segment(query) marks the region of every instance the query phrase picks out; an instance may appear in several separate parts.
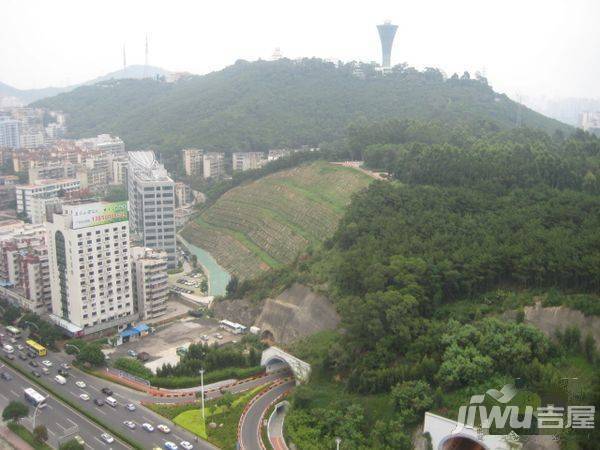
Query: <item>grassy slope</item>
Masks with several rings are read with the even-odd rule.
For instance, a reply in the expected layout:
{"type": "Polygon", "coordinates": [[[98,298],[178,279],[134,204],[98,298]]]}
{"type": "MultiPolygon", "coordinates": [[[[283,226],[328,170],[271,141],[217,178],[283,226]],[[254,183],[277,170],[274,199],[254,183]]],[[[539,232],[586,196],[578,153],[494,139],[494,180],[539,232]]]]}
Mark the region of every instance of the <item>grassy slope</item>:
{"type": "Polygon", "coordinates": [[[270,268],[276,268],[293,261],[297,254],[311,244],[318,244],[333,233],[353,193],[367,186],[372,179],[358,170],[318,161],[314,163],[273,174],[251,183],[233,189],[225,194],[213,205],[201,214],[197,221],[187,226],[181,233],[186,240],[210,252],[223,267],[241,278],[251,277],[270,268]]]}

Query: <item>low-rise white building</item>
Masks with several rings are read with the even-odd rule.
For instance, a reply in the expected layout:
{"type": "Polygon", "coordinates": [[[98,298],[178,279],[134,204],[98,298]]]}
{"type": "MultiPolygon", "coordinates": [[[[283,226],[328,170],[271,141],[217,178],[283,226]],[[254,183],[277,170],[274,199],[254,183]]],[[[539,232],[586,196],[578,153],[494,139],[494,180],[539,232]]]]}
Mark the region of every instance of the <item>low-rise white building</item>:
{"type": "Polygon", "coordinates": [[[16,197],[17,212],[26,216],[28,220],[32,221],[32,201],[34,196],[47,197],[57,197],[62,193],[72,192],[80,189],[82,183],[77,179],[49,179],[51,180],[40,179],[34,183],[26,185],[18,185],[15,187],[16,197]]]}

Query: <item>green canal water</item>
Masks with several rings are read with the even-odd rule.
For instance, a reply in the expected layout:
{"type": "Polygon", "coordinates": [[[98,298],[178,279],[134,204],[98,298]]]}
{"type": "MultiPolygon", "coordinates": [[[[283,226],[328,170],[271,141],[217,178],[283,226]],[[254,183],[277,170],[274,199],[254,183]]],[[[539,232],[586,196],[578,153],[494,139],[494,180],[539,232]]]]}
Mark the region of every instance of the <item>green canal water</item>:
{"type": "Polygon", "coordinates": [[[214,296],[221,296],[226,294],[226,287],[231,278],[230,274],[216,262],[210,253],[186,241],[180,236],[177,237],[184,245],[190,253],[194,254],[197,258],[198,263],[202,266],[208,278],[209,290],[209,295],[214,296]]]}

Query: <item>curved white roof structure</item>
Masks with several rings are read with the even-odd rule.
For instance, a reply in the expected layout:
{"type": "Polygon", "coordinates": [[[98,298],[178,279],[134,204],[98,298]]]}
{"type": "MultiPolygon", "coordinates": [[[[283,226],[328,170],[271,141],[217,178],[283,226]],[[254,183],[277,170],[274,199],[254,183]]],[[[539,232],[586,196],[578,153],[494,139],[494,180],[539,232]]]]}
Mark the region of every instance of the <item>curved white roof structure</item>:
{"type": "Polygon", "coordinates": [[[155,159],[155,155],[153,151],[131,151],[133,152],[128,152],[129,162],[135,168],[129,173],[135,173],[138,178],[149,180],[164,181],[172,181],[163,165],[155,159]]]}

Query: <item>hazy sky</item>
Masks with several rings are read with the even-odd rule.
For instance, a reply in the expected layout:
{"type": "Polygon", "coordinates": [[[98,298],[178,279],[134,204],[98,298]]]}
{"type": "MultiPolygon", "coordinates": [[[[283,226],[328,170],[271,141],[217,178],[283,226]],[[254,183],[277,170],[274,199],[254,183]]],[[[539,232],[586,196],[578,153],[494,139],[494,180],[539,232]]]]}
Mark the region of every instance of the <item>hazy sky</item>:
{"type": "Polygon", "coordinates": [[[22,88],[68,85],[84,81],[122,67],[122,45],[126,44],[127,64],[144,64],[144,35],[149,34],[149,63],[174,71],[187,71],[200,74],[223,68],[238,59],[270,58],[276,46],[287,57],[313,56],[345,60],[380,60],[380,48],[375,25],[388,19],[399,25],[391,63],[405,62],[418,68],[429,66],[439,67],[447,73],[483,70],[496,90],[512,94],[532,95],[600,97],[600,0],[333,0],[273,1],[251,0],[140,1],[134,0],[2,0],[0,34],[0,81],[22,88]]]}

